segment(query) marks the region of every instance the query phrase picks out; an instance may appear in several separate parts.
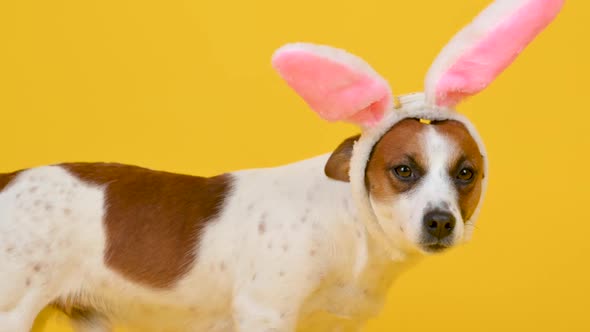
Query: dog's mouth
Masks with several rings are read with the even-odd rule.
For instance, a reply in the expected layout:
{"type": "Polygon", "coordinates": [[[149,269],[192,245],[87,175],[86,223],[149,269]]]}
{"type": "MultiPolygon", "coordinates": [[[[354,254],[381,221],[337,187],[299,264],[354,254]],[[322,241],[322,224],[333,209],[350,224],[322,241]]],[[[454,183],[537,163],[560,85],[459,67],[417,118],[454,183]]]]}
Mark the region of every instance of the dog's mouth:
{"type": "Polygon", "coordinates": [[[446,250],[449,249],[449,246],[441,244],[442,243],[437,243],[433,244],[423,245],[423,247],[426,252],[433,253],[438,253],[446,250]]]}

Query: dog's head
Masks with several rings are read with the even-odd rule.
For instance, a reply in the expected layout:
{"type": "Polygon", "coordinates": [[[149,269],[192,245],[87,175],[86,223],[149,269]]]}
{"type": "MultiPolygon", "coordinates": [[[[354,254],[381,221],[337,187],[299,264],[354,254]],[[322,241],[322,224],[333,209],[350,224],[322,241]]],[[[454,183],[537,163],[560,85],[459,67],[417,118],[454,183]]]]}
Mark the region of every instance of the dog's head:
{"type": "MultiPolygon", "coordinates": [[[[485,168],[483,156],[477,143],[463,123],[455,120],[431,121],[424,121],[414,118],[407,118],[398,122],[384,134],[373,148],[366,166],[364,183],[372,208],[380,227],[386,235],[389,241],[427,253],[437,252],[463,242],[465,227],[473,227],[471,218],[480,201],[485,168]]],[[[333,153],[326,164],[325,172],[331,178],[342,181],[349,181],[349,171],[353,148],[359,136],[346,139],[333,153]]]]}
{"type": "Polygon", "coordinates": [[[485,166],[483,146],[475,130],[468,120],[456,113],[453,108],[463,100],[484,90],[559,13],[564,0],[496,0],[450,41],[433,62],[426,76],[424,94],[408,95],[398,99],[393,96],[389,84],[377,72],[361,59],[340,49],[304,43],[286,45],[275,52],[272,65],[286,81],[306,102],[316,112],[327,121],[346,121],[361,126],[362,134],[353,148],[354,139],[349,139],[335,152],[326,168],[326,173],[333,178],[350,182],[360,215],[366,220],[369,232],[385,245],[408,246],[424,252],[439,251],[469,238],[485,187],[485,166]],[[430,124],[423,123],[415,119],[429,119],[430,124]]]}

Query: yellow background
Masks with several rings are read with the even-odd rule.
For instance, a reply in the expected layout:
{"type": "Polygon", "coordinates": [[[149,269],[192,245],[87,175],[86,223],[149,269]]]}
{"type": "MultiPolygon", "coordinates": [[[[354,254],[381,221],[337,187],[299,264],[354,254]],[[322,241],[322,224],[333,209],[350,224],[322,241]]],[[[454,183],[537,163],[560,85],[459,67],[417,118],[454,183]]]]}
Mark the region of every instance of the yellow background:
{"type": "MultiPolygon", "coordinates": [[[[357,130],[349,125],[323,123],[281,82],[268,63],[274,49],[289,41],[311,41],[342,47],[362,56],[390,81],[397,94],[420,90],[424,73],[437,52],[458,29],[471,19],[489,1],[469,0],[261,1],[179,0],[157,1],[4,0],[0,1],[0,171],[64,161],[116,161],[172,171],[204,175],[245,168],[284,164],[326,152],[357,130]]],[[[460,107],[479,128],[488,146],[491,163],[490,189],[472,244],[442,256],[428,259],[402,276],[392,289],[390,299],[384,311],[365,331],[589,331],[590,274],[588,265],[590,244],[590,167],[590,111],[588,105],[590,1],[569,0],[560,16],[488,90],[460,107]]],[[[70,331],[64,317],[45,311],[35,331],[70,331]]]]}

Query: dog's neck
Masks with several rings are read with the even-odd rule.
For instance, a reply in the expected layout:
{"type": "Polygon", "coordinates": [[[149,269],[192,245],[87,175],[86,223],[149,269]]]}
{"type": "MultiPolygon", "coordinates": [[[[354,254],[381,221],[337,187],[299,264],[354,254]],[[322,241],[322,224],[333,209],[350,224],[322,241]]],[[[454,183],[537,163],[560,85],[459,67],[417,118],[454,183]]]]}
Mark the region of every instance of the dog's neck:
{"type": "MultiPolygon", "coordinates": [[[[350,183],[329,179],[324,173],[324,167],[329,155],[323,155],[314,158],[275,168],[241,171],[237,173],[241,181],[246,181],[245,185],[239,188],[256,188],[257,193],[249,192],[244,194],[251,197],[259,195],[258,191],[262,190],[273,195],[271,199],[261,199],[260,203],[274,200],[279,196],[285,196],[293,206],[294,211],[298,211],[302,215],[310,215],[312,219],[319,223],[318,227],[323,233],[323,241],[330,242],[338,254],[333,258],[339,267],[350,272],[343,272],[362,283],[379,285],[379,292],[385,292],[395,277],[403,270],[417,260],[418,256],[406,252],[403,248],[393,245],[394,251],[393,256],[389,248],[384,248],[381,243],[371,236],[367,230],[366,222],[359,213],[351,191],[350,183]]],[[[271,205],[265,209],[272,209],[277,208],[271,205]]]]}

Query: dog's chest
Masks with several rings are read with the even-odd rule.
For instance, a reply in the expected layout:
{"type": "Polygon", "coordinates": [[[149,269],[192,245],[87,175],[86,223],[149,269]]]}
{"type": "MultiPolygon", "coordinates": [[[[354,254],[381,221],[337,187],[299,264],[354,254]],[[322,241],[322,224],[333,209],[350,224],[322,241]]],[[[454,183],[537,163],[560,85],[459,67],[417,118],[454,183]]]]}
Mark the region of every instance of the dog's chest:
{"type": "Polygon", "coordinates": [[[368,317],[377,313],[382,305],[388,288],[391,284],[394,277],[395,265],[382,262],[369,261],[365,269],[357,276],[345,275],[336,276],[319,288],[310,299],[310,308],[317,306],[326,311],[336,316],[352,319],[356,317],[368,317]]]}
{"type": "Polygon", "coordinates": [[[366,319],[377,314],[381,307],[383,302],[384,294],[375,294],[353,285],[332,285],[320,290],[303,305],[302,312],[298,326],[298,331],[330,331],[336,327],[348,331],[345,327],[355,331],[358,327],[362,326],[366,319]]]}

